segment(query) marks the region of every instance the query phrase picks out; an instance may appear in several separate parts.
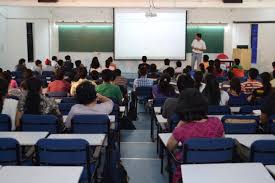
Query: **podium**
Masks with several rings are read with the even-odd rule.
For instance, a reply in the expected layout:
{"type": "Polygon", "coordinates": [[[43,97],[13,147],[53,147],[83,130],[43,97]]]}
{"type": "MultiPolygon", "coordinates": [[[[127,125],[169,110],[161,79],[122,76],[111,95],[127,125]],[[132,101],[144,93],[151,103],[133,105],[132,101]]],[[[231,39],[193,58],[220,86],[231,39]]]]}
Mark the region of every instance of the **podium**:
{"type": "Polygon", "coordinates": [[[241,62],[240,63],[244,70],[249,70],[251,67],[251,49],[240,49],[236,48],[234,49],[233,50],[233,59],[240,59],[241,62]]]}

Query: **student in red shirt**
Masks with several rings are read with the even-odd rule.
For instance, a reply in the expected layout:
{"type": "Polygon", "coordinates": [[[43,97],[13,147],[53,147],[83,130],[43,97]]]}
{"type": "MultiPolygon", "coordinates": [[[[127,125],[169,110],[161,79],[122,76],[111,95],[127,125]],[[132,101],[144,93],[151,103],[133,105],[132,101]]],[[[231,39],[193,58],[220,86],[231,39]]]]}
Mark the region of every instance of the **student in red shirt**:
{"type": "Polygon", "coordinates": [[[60,69],[58,69],[55,74],[56,80],[50,83],[49,82],[48,88],[48,92],[68,92],[68,93],[70,92],[71,84],[68,82],[64,80],[64,71],[60,69]]]}

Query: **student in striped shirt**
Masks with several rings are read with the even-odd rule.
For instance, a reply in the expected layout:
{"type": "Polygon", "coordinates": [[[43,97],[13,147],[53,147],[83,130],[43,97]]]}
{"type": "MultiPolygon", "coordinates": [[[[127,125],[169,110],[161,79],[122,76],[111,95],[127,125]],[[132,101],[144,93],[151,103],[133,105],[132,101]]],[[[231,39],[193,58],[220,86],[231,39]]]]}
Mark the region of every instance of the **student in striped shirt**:
{"type": "Polygon", "coordinates": [[[247,95],[251,95],[255,89],[258,89],[263,87],[262,83],[256,80],[258,76],[259,72],[257,69],[253,68],[252,67],[249,71],[249,76],[247,81],[243,83],[242,84],[242,91],[247,95]]]}

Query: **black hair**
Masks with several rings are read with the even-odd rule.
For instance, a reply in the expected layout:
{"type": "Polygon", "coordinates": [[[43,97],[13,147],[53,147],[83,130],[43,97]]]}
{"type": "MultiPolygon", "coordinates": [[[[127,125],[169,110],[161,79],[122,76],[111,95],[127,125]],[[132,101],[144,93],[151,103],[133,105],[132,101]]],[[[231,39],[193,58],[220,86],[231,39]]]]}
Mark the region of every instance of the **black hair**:
{"type": "Polygon", "coordinates": [[[170,64],[170,60],[168,59],[164,59],[164,64],[169,66],[170,64]]]}
{"type": "Polygon", "coordinates": [[[1,69],[0,67],[0,73],[4,72],[3,71],[2,67],[1,69]]]}
{"type": "Polygon", "coordinates": [[[63,80],[64,78],[64,74],[65,74],[63,70],[61,69],[57,69],[55,73],[55,77],[57,77],[54,79],[59,80],[63,80]]]}
{"type": "Polygon", "coordinates": [[[22,65],[27,61],[23,58],[19,59],[19,60],[18,64],[21,65],[22,65]]]}
{"type": "Polygon", "coordinates": [[[4,98],[7,94],[8,92],[9,82],[3,78],[0,78],[0,113],[2,113],[3,106],[4,102],[4,98]]]}
{"type": "Polygon", "coordinates": [[[139,71],[139,75],[142,76],[146,76],[147,72],[147,68],[144,66],[140,68],[139,71]]]}
{"type": "Polygon", "coordinates": [[[203,80],[203,72],[199,71],[196,71],[194,75],[194,81],[195,79],[194,87],[198,89],[199,90],[202,84],[201,84],[203,80]]]}
{"type": "Polygon", "coordinates": [[[240,65],[240,59],[234,59],[235,66],[236,65],[240,65]]]}
{"type": "Polygon", "coordinates": [[[95,70],[93,70],[90,74],[90,75],[93,81],[94,80],[98,80],[99,78],[99,72],[95,70]]]}
{"type": "Polygon", "coordinates": [[[204,74],[206,71],[205,67],[203,63],[200,63],[199,65],[200,71],[204,74]]]}
{"type": "Polygon", "coordinates": [[[116,69],[112,72],[114,73],[114,78],[118,77],[116,76],[121,76],[121,70],[120,69],[116,69]]]}
{"type": "Polygon", "coordinates": [[[252,80],[256,80],[259,74],[259,71],[255,68],[251,68],[249,71],[249,76],[252,80]]]}
{"type": "Polygon", "coordinates": [[[272,66],[275,67],[275,60],[273,63],[272,61],[272,66]]]}
{"type": "Polygon", "coordinates": [[[209,106],[210,105],[219,105],[219,104],[221,100],[221,92],[219,86],[219,84],[214,74],[208,74],[205,79],[206,85],[204,90],[203,91],[203,95],[207,98],[209,106]]]}
{"type": "Polygon", "coordinates": [[[66,55],[65,58],[66,62],[68,60],[72,60],[71,59],[70,55],[66,55]]]}
{"type": "Polygon", "coordinates": [[[109,68],[112,62],[109,58],[105,61],[105,67],[108,68],[109,68]]]}
{"type": "Polygon", "coordinates": [[[40,65],[41,63],[42,65],[42,61],[40,60],[36,60],[35,63],[36,66],[40,65]]]}
{"type": "Polygon", "coordinates": [[[181,61],[177,61],[176,64],[177,67],[181,67],[182,65],[181,61]]]}
{"type": "Polygon", "coordinates": [[[147,57],[146,56],[142,56],[142,61],[145,63],[147,61],[147,57]]]}
{"type": "Polygon", "coordinates": [[[95,87],[92,83],[88,81],[85,81],[83,82],[77,86],[76,91],[76,98],[80,104],[87,105],[95,101],[96,99],[96,92],[95,87]]]}
{"type": "Polygon", "coordinates": [[[26,79],[24,80],[29,79],[33,77],[33,73],[31,69],[26,69],[23,73],[23,79],[26,79]]]}
{"type": "Polygon", "coordinates": [[[175,71],[173,67],[169,67],[162,72],[167,74],[172,78],[173,78],[175,74],[175,71]]]}
{"type": "Polygon", "coordinates": [[[196,33],[196,37],[197,36],[200,38],[202,38],[202,34],[200,33],[196,33]]]}
{"type": "Polygon", "coordinates": [[[175,92],[175,91],[172,85],[170,85],[171,77],[170,78],[169,74],[162,74],[160,78],[158,86],[159,86],[159,89],[162,94],[164,94],[164,96],[170,96],[174,94],[175,92]]]}
{"type": "Polygon", "coordinates": [[[77,74],[76,74],[78,77],[78,79],[85,79],[87,76],[87,71],[85,67],[80,67],[77,74]]]}
{"type": "Polygon", "coordinates": [[[191,72],[192,71],[192,67],[189,65],[188,65],[185,67],[188,72],[191,72]]]}
{"type": "Polygon", "coordinates": [[[64,62],[63,63],[63,59],[62,61],[61,59],[57,61],[58,65],[61,67],[62,67],[64,62]]]}
{"type": "Polygon", "coordinates": [[[104,82],[109,82],[113,80],[114,74],[113,76],[113,71],[109,70],[110,69],[106,69],[102,71],[102,78],[104,82]]]}
{"type": "Polygon", "coordinates": [[[214,60],[209,60],[209,66],[214,66],[215,62],[214,60]]]}
{"type": "Polygon", "coordinates": [[[75,63],[76,68],[80,67],[81,63],[81,60],[76,60],[75,63]]]}
{"type": "Polygon", "coordinates": [[[40,92],[42,85],[41,81],[39,79],[33,78],[31,78],[26,81],[27,93],[27,95],[24,108],[24,113],[27,114],[41,114],[41,107],[40,105],[41,101],[40,92]]]}
{"type": "Polygon", "coordinates": [[[270,82],[271,80],[271,76],[268,72],[264,72],[261,74],[260,75],[262,81],[264,92],[264,94],[262,95],[266,96],[270,94],[272,90],[272,87],[270,82]]]}
{"type": "Polygon", "coordinates": [[[57,57],[56,56],[52,56],[52,61],[57,61],[57,57]]]}
{"type": "Polygon", "coordinates": [[[96,69],[100,67],[100,63],[99,62],[98,57],[93,57],[92,61],[90,65],[90,68],[96,69]]]}
{"type": "Polygon", "coordinates": [[[11,72],[9,71],[5,71],[1,73],[0,72],[0,76],[4,79],[5,79],[9,84],[12,79],[11,72]]]}
{"type": "Polygon", "coordinates": [[[183,74],[179,76],[177,81],[177,85],[179,92],[183,91],[185,89],[190,88],[194,88],[194,81],[190,75],[188,74],[183,74]]]}
{"type": "Polygon", "coordinates": [[[207,55],[203,55],[203,60],[204,62],[208,62],[209,60],[209,56],[207,55]]]}
{"type": "Polygon", "coordinates": [[[221,73],[223,71],[220,66],[221,64],[219,59],[216,59],[214,65],[215,65],[215,69],[217,73],[221,73]]]}
{"type": "Polygon", "coordinates": [[[157,72],[157,65],[155,64],[151,64],[150,67],[150,72],[152,73],[153,72],[157,72]]]}
{"type": "Polygon", "coordinates": [[[241,92],[241,83],[239,78],[235,77],[233,77],[230,82],[230,90],[231,90],[235,91],[239,96],[241,92]]]}

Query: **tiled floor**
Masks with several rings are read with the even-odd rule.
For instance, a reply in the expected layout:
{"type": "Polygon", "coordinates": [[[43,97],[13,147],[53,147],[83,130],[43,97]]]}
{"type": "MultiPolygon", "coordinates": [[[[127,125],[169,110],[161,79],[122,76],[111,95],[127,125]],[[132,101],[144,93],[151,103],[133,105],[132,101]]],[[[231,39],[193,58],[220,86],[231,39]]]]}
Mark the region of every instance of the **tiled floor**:
{"type": "Polygon", "coordinates": [[[134,122],[137,129],[135,130],[121,130],[121,158],[124,165],[128,173],[130,179],[130,183],[168,183],[168,177],[166,172],[162,175],[160,172],[160,165],[161,161],[158,157],[156,150],[156,142],[151,142],[150,133],[150,117],[148,113],[138,113],[138,120],[134,122]]]}

